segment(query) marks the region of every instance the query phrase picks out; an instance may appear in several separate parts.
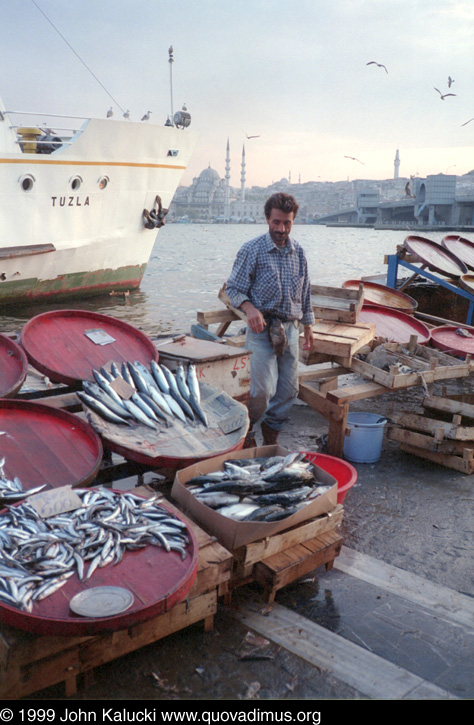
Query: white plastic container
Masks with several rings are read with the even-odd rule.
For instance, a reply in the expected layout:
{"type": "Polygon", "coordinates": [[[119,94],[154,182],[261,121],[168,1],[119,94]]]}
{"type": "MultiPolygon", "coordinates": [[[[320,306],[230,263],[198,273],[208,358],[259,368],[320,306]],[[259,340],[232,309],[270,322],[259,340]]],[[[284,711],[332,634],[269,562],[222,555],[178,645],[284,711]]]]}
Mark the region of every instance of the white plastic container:
{"type": "Polygon", "coordinates": [[[351,434],[345,436],[344,445],[344,457],[349,461],[361,463],[373,463],[379,460],[381,456],[384,429],[387,421],[384,417],[377,414],[362,412],[348,413],[347,422],[347,427],[351,434]]]}

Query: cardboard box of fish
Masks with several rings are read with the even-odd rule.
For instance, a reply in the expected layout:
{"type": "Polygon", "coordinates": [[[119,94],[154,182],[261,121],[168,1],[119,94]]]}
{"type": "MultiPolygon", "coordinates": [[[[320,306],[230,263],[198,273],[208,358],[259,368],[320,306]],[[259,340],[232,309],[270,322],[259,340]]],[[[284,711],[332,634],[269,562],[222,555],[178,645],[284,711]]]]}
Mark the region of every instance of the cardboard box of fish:
{"type": "Polygon", "coordinates": [[[209,533],[216,536],[222,545],[231,550],[288,529],[308,520],[333,511],[337,504],[337,482],[335,478],[319,467],[305,459],[303,453],[291,452],[279,446],[265,446],[231,452],[198,463],[177,472],[173,484],[171,495],[179,504],[182,511],[192,517],[209,533]]]}

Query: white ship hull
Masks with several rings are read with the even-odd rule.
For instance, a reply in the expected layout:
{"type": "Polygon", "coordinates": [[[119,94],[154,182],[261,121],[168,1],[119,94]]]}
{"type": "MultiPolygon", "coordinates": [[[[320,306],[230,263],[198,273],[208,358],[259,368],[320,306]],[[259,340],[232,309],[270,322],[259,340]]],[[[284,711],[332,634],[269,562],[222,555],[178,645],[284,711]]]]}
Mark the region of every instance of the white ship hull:
{"type": "Polygon", "coordinates": [[[69,141],[57,145],[52,153],[40,153],[41,143],[26,140],[29,134],[19,136],[0,104],[0,251],[0,304],[31,300],[83,295],[139,287],[157,235],[157,228],[147,228],[143,211],[156,209],[158,196],[164,211],[168,209],[197,140],[196,135],[186,130],[146,123],[94,119],[86,121],[80,130],[71,136],[69,141]]]}

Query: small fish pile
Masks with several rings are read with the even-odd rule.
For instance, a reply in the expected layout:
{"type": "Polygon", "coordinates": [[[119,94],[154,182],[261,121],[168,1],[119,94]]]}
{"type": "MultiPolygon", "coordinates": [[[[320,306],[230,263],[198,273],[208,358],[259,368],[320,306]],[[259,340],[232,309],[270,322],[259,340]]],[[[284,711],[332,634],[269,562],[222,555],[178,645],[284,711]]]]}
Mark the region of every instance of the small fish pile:
{"type": "Polygon", "coordinates": [[[126,551],[139,549],[151,545],[163,547],[167,552],[177,552],[183,560],[188,556],[187,548],[189,538],[186,524],[158,504],[156,498],[144,499],[127,492],[119,494],[104,488],[94,489],[74,489],[84,504],[75,510],[43,519],[28,501],[10,508],[0,515],[0,601],[28,612],[32,611],[34,603],[52,594],[65,584],[75,573],[82,582],[90,579],[96,569],[120,562],[126,551]]]}
{"type": "Polygon", "coordinates": [[[287,518],[311,501],[328,491],[332,487],[317,481],[317,470],[311,462],[304,460],[304,453],[291,453],[286,456],[258,457],[251,459],[236,459],[224,461],[223,469],[189,479],[186,485],[198,501],[216,510],[222,515],[240,521],[249,521],[270,522],[287,518]]]}
{"type": "Polygon", "coordinates": [[[95,381],[82,381],[83,391],[76,392],[84,406],[90,408],[107,421],[119,424],[130,425],[137,422],[155,430],[163,426],[168,427],[178,420],[185,425],[203,425],[208,428],[208,419],[201,403],[201,396],[195,366],[190,362],[186,374],[180,362],[175,375],[165,366],[161,366],[155,361],[151,361],[151,372],[139,361],[122,363],[120,368],[116,363],[112,363],[109,371],[104,367],[92,371],[95,381]],[[120,381],[127,383],[126,389],[133,391],[131,396],[120,396],[120,381]]]}
{"type": "Polygon", "coordinates": [[[0,501],[2,504],[15,503],[23,500],[29,496],[37,493],[45,488],[47,484],[44,484],[33,488],[27,491],[23,491],[23,486],[21,480],[16,476],[12,479],[8,478],[5,472],[5,456],[0,461],[0,501]]]}

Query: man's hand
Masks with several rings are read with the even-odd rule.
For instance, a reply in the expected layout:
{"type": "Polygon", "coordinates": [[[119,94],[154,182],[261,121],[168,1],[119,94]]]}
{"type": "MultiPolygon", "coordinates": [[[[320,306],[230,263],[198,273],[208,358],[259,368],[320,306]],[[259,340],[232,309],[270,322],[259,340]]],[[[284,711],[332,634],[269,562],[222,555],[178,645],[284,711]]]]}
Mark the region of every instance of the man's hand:
{"type": "Polygon", "coordinates": [[[245,313],[247,317],[247,321],[250,328],[253,332],[257,333],[261,333],[264,329],[266,327],[266,323],[262,314],[250,301],[246,300],[240,307],[245,313]]]}
{"type": "Polygon", "coordinates": [[[314,343],[314,336],[312,326],[308,325],[309,326],[304,326],[304,337],[305,341],[303,345],[303,349],[309,351],[313,349],[314,343]]]}

